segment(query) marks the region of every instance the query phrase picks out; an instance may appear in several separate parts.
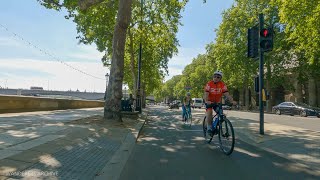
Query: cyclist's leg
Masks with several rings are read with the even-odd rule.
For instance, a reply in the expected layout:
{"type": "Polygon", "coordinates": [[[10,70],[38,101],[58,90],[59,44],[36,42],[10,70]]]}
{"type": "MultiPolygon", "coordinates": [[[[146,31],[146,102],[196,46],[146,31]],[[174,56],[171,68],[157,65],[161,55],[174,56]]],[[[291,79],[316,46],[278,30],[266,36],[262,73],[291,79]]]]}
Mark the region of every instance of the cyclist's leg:
{"type": "Polygon", "coordinates": [[[212,130],[212,126],[211,128],[212,124],[212,108],[207,108],[206,111],[206,118],[207,126],[207,130],[210,130],[208,129],[212,130]]]}
{"type": "Polygon", "coordinates": [[[187,120],[189,118],[190,112],[189,106],[186,106],[185,109],[186,111],[185,116],[185,120],[187,120]]]}
{"type": "Polygon", "coordinates": [[[182,105],[182,119],[184,122],[184,119],[186,112],[185,106],[182,105]]]}
{"type": "Polygon", "coordinates": [[[188,120],[190,127],[192,123],[192,115],[191,110],[191,106],[189,106],[189,115],[188,120]]]}

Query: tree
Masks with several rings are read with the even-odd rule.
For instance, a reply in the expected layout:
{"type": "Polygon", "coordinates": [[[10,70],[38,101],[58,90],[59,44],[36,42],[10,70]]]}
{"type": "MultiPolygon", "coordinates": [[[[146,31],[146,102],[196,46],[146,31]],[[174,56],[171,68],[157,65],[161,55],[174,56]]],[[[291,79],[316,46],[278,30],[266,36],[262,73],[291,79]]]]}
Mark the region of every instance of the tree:
{"type": "Polygon", "coordinates": [[[132,0],[120,0],[118,12],[117,17],[117,21],[114,29],[113,38],[113,48],[111,65],[110,78],[107,93],[104,111],[104,117],[108,119],[115,119],[122,122],[121,115],[121,107],[122,89],[123,77],[124,63],[125,47],[126,37],[126,33],[129,23],[131,19],[131,10],[132,0]]]}
{"type": "Polygon", "coordinates": [[[102,59],[103,65],[111,64],[111,70],[110,74],[107,98],[105,106],[105,118],[116,119],[120,120],[120,102],[123,82],[129,85],[130,90],[134,94],[136,93],[137,75],[137,63],[136,59],[140,41],[143,45],[143,50],[141,76],[141,81],[142,93],[147,94],[153,92],[155,88],[161,85],[162,80],[167,73],[167,69],[168,59],[178,52],[177,48],[178,42],[176,35],[181,16],[180,14],[188,0],[152,1],[147,1],[141,6],[140,0],[131,0],[124,4],[124,1],[104,0],[37,0],[43,5],[48,8],[60,11],[62,8],[66,8],[68,12],[67,19],[72,19],[77,25],[77,30],[79,34],[77,37],[81,43],[88,44],[95,43],[99,51],[106,53],[102,59]]]}
{"type": "Polygon", "coordinates": [[[319,32],[320,26],[319,22],[320,16],[320,1],[316,0],[302,0],[298,1],[280,0],[273,0],[274,3],[279,6],[280,12],[279,14],[280,18],[280,22],[286,24],[285,30],[288,34],[287,40],[294,43],[296,46],[295,48],[301,51],[304,51],[310,64],[319,63],[320,49],[319,51],[320,43],[320,38],[319,32]]]}
{"type": "MultiPolygon", "coordinates": [[[[104,110],[104,119],[112,119],[122,121],[121,114],[122,83],[123,81],[124,57],[125,52],[126,32],[131,19],[131,12],[132,0],[119,0],[117,15],[112,40],[112,48],[108,48],[109,52],[112,51],[111,66],[110,75],[104,110]]],[[[64,0],[62,4],[59,4],[60,0],[38,0],[41,4],[48,8],[59,10],[63,7],[67,8],[69,12],[69,18],[74,17],[76,22],[78,22],[78,31],[81,31],[80,27],[89,27],[87,26],[81,26],[81,22],[85,24],[92,21],[82,21],[81,17],[85,19],[91,14],[86,14],[87,12],[96,13],[100,12],[96,10],[102,7],[102,3],[108,3],[113,6],[116,6],[115,2],[110,0],[106,1],[102,0],[64,0]]],[[[90,31],[90,29],[82,29],[82,31],[88,31],[92,32],[90,36],[83,38],[79,41],[86,42],[86,41],[90,42],[90,38],[97,39],[96,45],[101,49],[106,48],[98,42],[102,41],[94,35],[95,31],[90,31]]],[[[114,13],[116,11],[110,11],[110,14],[114,13]]],[[[93,22],[96,19],[92,19],[93,22]]]]}

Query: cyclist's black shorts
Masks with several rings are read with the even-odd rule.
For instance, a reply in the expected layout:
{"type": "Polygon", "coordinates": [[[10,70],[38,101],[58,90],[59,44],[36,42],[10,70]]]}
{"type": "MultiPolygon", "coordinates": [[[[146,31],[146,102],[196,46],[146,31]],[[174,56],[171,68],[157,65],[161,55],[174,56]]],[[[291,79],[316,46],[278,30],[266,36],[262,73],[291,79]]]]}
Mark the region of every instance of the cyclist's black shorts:
{"type": "Polygon", "coordinates": [[[217,113],[218,113],[219,107],[219,105],[217,104],[205,104],[206,108],[206,110],[210,108],[211,108],[217,113]]]}

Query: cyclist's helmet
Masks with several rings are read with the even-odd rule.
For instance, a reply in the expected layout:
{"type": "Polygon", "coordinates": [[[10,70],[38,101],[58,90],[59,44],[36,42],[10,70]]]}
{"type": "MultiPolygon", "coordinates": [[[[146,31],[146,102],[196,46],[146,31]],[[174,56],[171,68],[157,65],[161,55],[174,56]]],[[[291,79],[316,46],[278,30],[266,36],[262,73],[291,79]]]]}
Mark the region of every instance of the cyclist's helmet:
{"type": "Polygon", "coordinates": [[[223,76],[223,73],[220,71],[218,70],[214,72],[214,75],[220,75],[222,79],[223,76]]]}
{"type": "Polygon", "coordinates": [[[191,95],[190,92],[186,92],[188,93],[185,95],[190,96],[191,95]]]}

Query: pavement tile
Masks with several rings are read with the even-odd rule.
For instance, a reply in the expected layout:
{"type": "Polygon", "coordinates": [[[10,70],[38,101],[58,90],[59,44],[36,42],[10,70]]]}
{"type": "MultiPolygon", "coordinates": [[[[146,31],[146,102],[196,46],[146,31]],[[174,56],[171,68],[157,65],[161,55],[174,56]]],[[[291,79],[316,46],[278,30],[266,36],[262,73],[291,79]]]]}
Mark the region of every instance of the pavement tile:
{"type": "MultiPolygon", "coordinates": [[[[5,154],[4,159],[0,160],[0,172],[3,170],[3,175],[0,173],[0,178],[7,179],[6,174],[7,171],[18,171],[22,173],[10,177],[9,179],[67,179],[92,179],[99,174],[102,169],[111,160],[113,156],[119,149],[129,133],[137,135],[139,131],[134,130],[138,121],[125,118],[122,124],[110,122],[106,123],[101,121],[96,123],[83,123],[82,121],[75,123],[55,124],[43,123],[40,129],[36,128],[22,127],[23,132],[11,131],[12,134],[3,136],[5,140],[2,147],[6,149],[0,149],[0,155],[5,154]],[[15,143],[22,143],[15,146],[10,140],[19,140],[15,143]],[[29,138],[22,139],[25,135],[29,138]],[[31,136],[36,139],[30,139],[31,136]]],[[[59,118],[71,119],[70,117],[74,118],[77,116],[71,115],[64,115],[59,118]]],[[[127,153],[127,146],[123,146],[126,150],[123,152],[127,153]]],[[[1,148],[1,138],[0,139],[0,148],[1,148]]],[[[23,116],[18,118],[24,118],[23,116]]]]}
{"type": "Polygon", "coordinates": [[[20,172],[26,168],[30,167],[32,164],[33,163],[19,161],[8,159],[3,159],[1,160],[0,161],[0,176],[9,176],[9,173],[16,172],[20,172]]]}
{"type": "Polygon", "coordinates": [[[79,139],[78,140],[84,137],[90,136],[90,135],[94,133],[94,132],[89,130],[89,128],[87,129],[76,130],[69,133],[64,139],[65,140],[74,141],[75,139],[79,139]]]}
{"type": "Polygon", "coordinates": [[[3,176],[0,175],[0,180],[7,180],[8,178],[9,177],[3,176]]]}
{"type": "Polygon", "coordinates": [[[47,154],[47,153],[40,152],[27,150],[21,153],[8,157],[7,159],[19,161],[24,162],[35,163],[39,161],[41,157],[47,154]]]}
{"type": "Polygon", "coordinates": [[[6,149],[2,149],[1,151],[0,149],[0,160],[3,159],[7,158],[8,157],[13,156],[13,155],[21,153],[23,151],[10,150],[6,149]]]}
{"type": "Polygon", "coordinates": [[[46,135],[23,143],[13,146],[6,148],[9,150],[27,150],[32,148],[36,146],[38,146],[49,141],[55,140],[55,139],[63,137],[65,135],[46,135]]]}
{"type": "Polygon", "coordinates": [[[29,150],[36,151],[51,154],[53,154],[63,149],[71,151],[69,150],[71,150],[75,148],[76,146],[83,145],[86,143],[84,139],[80,139],[80,138],[73,140],[75,141],[66,140],[63,138],[61,138],[41,145],[33,148],[29,150]]]}
{"type": "Polygon", "coordinates": [[[35,170],[39,170],[47,172],[57,172],[57,179],[92,179],[103,167],[111,158],[120,145],[120,142],[114,141],[102,137],[97,139],[91,138],[87,138],[85,144],[75,145],[72,150],[62,149],[58,151],[51,155],[43,156],[39,162],[26,169],[26,171],[35,170]]]}
{"type": "MultiPolygon", "coordinates": [[[[65,148],[69,145],[66,144],[61,146],[56,145],[56,143],[44,143],[46,144],[42,144],[33,148],[29,149],[30,151],[34,151],[50,154],[52,154],[58,151],[63,148],[65,148]]],[[[68,141],[67,142],[68,144],[72,144],[68,141]]]]}
{"type": "Polygon", "coordinates": [[[27,141],[34,138],[39,137],[39,136],[34,133],[35,134],[29,134],[28,137],[26,137],[22,134],[15,133],[9,134],[9,132],[7,132],[3,134],[0,134],[0,148],[3,149],[13,145],[27,141]]]}

